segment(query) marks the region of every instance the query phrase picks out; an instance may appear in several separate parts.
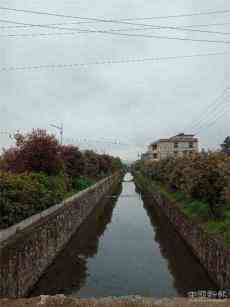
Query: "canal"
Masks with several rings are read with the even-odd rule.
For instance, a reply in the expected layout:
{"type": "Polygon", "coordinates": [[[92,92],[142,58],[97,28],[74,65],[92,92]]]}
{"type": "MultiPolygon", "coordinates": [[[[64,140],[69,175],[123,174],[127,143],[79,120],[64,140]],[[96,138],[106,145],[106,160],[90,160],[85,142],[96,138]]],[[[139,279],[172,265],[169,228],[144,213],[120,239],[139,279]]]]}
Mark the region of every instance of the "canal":
{"type": "Polygon", "coordinates": [[[53,295],[63,293],[70,296],[81,297],[97,297],[131,295],[136,295],[160,297],[185,296],[188,291],[202,289],[214,289],[215,285],[210,280],[205,271],[162,213],[152,205],[150,198],[142,196],[136,191],[134,182],[130,181],[131,175],[127,174],[122,184],[109,196],[105,198],[73,237],[71,241],[65,249],[56,259],[31,292],[31,296],[46,294],[53,295]]]}

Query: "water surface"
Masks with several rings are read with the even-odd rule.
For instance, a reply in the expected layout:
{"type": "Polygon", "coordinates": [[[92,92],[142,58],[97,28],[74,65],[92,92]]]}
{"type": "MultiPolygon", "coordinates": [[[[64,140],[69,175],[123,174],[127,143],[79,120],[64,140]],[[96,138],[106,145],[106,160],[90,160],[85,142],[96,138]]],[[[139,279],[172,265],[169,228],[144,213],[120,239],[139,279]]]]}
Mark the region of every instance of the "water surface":
{"type": "MultiPolygon", "coordinates": [[[[82,226],[62,253],[57,258],[55,262],[43,276],[33,290],[31,295],[63,293],[67,295],[82,297],[98,297],[105,296],[136,295],[160,297],[183,296],[189,291],[197,289],[210,289],[215,287],[200,264],[173,228],[167,219],[153,204],[152,200],[143,197],[136,191],[134,182],[124,182],[110,196],[105,198],[82,226]]],[[[132,178],[127,174],[125,180],[132,178]]]]}

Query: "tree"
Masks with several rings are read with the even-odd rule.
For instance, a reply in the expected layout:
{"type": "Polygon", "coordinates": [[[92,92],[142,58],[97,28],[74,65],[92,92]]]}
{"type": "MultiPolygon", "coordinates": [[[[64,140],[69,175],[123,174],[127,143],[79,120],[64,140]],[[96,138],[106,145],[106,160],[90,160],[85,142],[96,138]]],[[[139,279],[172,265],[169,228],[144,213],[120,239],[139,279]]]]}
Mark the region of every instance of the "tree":
{"type": "Polygon", "coordinates": [[[78,148],[78,147],[70,145],[63,145],[65,146],[61,146],[61,152],[60,150],[61,156],[62,161],[63,159],[65,173],[70,177],[75,177],[84,175],[85,163],[84,157],[83,155],[78,148]]]}
{"type": "Polygon", "coordinates": [[[84,154],[86,164],[85,167],[85,174],[86,176],[94,178],[98,176],[99,170],[99,161],[98,156],[94,151],[90,150],[86,150],[84,154]]]}
{"type": "Polygon", "coordinates": [[[3,151],[3,154],[1,158],[1,162],[0,169],[4,171],[18,173],[22,172],[24,167],[23,168],[23,163],[19,158],[18,149],[16,148],[11,148],[3,151]]]}
{"type": "Polygon", "coordinates": [[[112,164],[111,168],[112,166],[112,171],[114,171],[122,169],[123,165],[120,158],[118,157],[112,157],[112,164]]]}
{"type": "Polygon", "coordinates": [[[110,171],[111,173],[112,165],[112,160],[110,156],[105,154],[101,155],[98,156],[99,164],[99,173],[103,175],[105,175],[109,173],[110,171]]]}
{"type": "Polygon", "coordinates": [[[221,143],[222,152],[223,152],[229,156],[230,156],[230,136],[227,136],[224,141],[222,145],[221,143]]]}
{"type": "Polygon", "coordinates": [[[60,155],[60,147],[58,142],[54,135],[48,135],[45,130],[36,129],[32,131],[32,133],[27,134],[24,136],[18,135],[15,137],[16,143],[16,147],[11,148],[3,153],[3,168],[8,171],[19,173],[28,172],[43,172],[49,175],[55,175],[61,172],[63,168],[63,164],[60,155]]]}

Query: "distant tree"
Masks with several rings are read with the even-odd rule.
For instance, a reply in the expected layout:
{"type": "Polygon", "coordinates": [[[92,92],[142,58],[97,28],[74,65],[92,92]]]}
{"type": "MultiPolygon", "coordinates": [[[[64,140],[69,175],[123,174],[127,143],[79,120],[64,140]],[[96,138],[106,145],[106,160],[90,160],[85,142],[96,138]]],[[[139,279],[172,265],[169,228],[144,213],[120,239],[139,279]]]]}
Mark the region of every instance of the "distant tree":
{"type": "Polygon", "coordinates": [[[85,175],[92,178],[98,176],[99,172],[99,160],[98,156],[95,152],[90,150],[86,150],[84,153],[85,163],[85,175]]]}
{"type": "Polygon", "coordinates": [[[3,153],[3,161],[2,163],[5,170],[18,173],[27,172],[43,172],[49,175],[55,175],[61,172],[63,168],[63,164],[60,155],[60,147],[58,142],[55,136],[47,134],[48,133],[44,130],[37,129],[24,136],[18,134],[15,137],[16,143],[16,147],[11,148],[3,153]]]}
{"type": "Polygon", "coordinates": [[[75,177],[84,175],[85,163],[84,157],[83,155],[78,148],[78,147],[70,145],[64,145],[66,146],[61,146],[61,151],[60,149],[61,157],[62,161],[63,159],[65,173],[70,177],[75,177]]]}
{"type": "Polygon", "coordinates": [[[228,155],[230,156],[230,136],[227,136],[224,141],[222,145],[221,143],[222,152],[223,152],[228,155]]]}
{"type": "Polygon", "coordinates": [[[1,157],[1,161],[0,168],[1,170],[16,173],[21,173],[23,172],[25,168],[23,159],[20,156],[20,152],[18,148],[17,147],[13,147],[11,148],[3,151],[3,153],[1,157]]]}
{"type": "Polygon", "coordinates": [[[19,147],[22,145],[25,140],[25,136],[22,136],[24,135],[18,132],[14,134],[14,138],[16,142],[16,146],[19,147]]]}
{"type": "Polygon", "coordinates": [[[99,164],[99,173],[103,175],[105,175],[111,172],[112,168],[112,159],[109,155],[103,154],[104,155],[100,155],[98,156],[99,164]]]}
{"type": "Polygon", "coordinates": [[[117,170],[122,169],[123,165],[121,159],[118,157],[113,157],[112,160],[112,171],[116,171],[117,170]]]}

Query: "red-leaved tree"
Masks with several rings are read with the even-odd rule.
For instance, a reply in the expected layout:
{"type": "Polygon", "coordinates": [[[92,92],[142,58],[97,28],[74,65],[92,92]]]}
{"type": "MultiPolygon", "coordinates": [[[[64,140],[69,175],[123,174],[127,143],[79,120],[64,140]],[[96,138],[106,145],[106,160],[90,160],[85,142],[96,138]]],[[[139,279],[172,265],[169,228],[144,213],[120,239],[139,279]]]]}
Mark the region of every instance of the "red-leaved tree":
{"type": "Polygon", "coordinates": [[[20,173],[25,172],[43,172],[49,175],[55,175],[61,172],[63,168],[63,164],[60,155],[60,147],[58,142],[54,135],[49,135],[45,130],[37,129],[32,131],[32,133],[27,134],[24,136],[18,134],[15,136],[16,142],[16,147],[10,149],[4,152],[3,157],[3,162],[2,162],[4,169],[8,171],[20,173]]]}
{"type": "Polygon", "coordinates": [[[64,169],[66,174],[70,177],[74,177],[83,176],[84,174],[85,162],[83,154],[82,154],[78,148],[78,147],[71,145],[62,145],[60,150],[61,158],[64,164],[64,169]]]}

